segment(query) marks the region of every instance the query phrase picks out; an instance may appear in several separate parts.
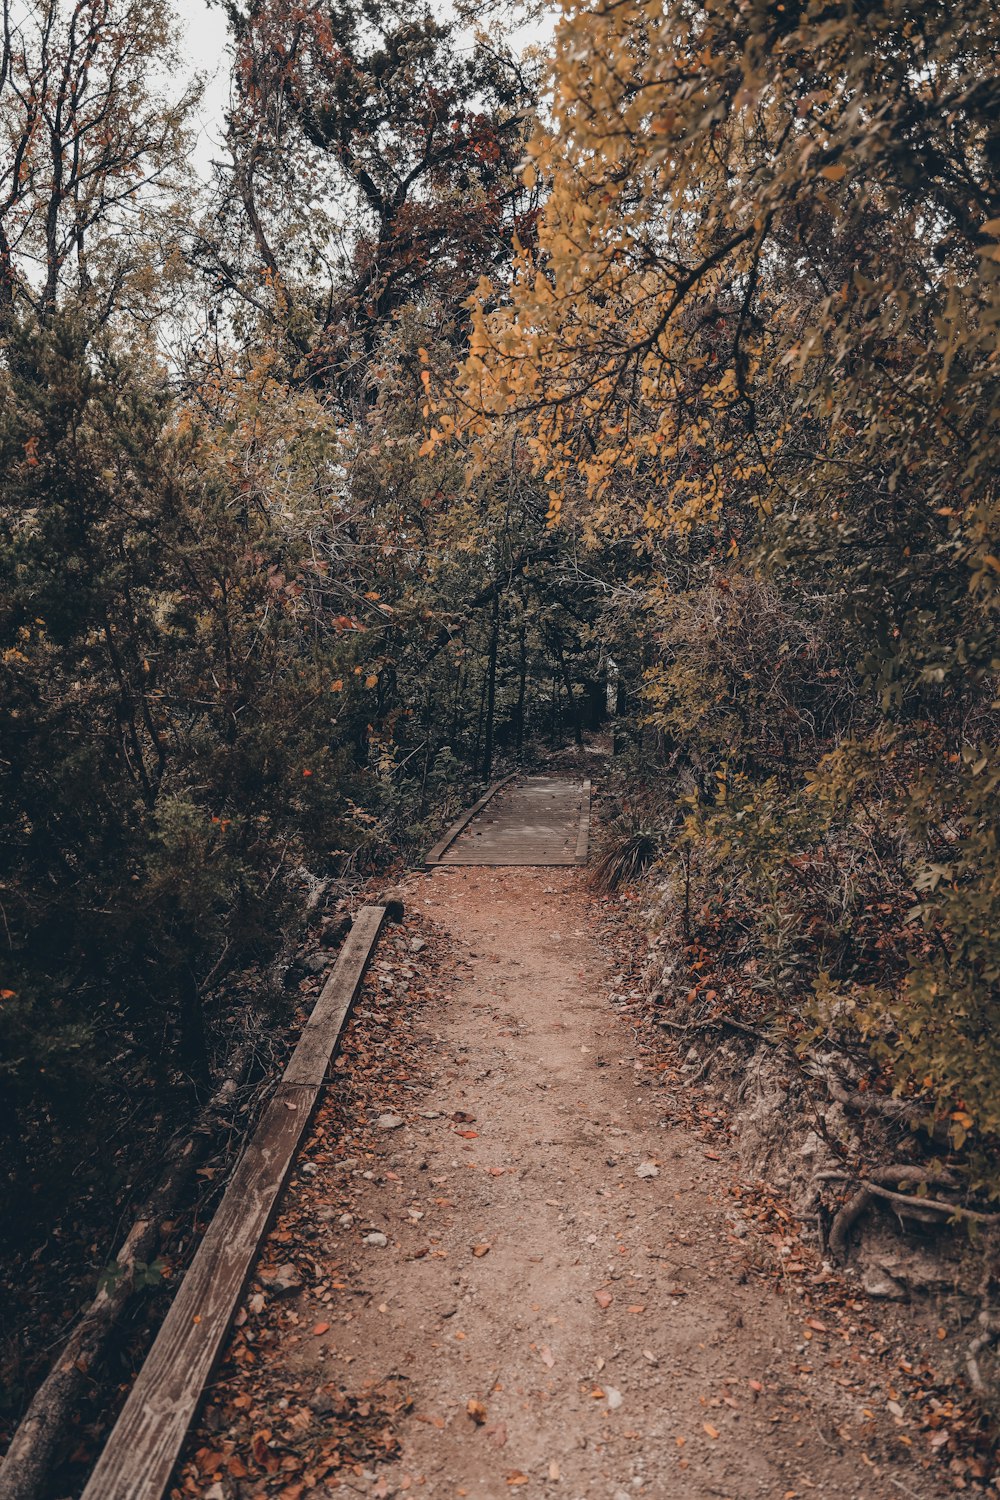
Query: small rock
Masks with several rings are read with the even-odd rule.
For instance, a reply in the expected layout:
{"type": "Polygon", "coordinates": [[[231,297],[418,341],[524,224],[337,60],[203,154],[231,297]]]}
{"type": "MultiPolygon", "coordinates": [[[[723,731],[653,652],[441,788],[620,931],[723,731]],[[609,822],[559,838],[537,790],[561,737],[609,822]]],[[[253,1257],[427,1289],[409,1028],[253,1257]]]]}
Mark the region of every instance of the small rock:
{"type": "Polygon", "coordinates": [[[646,1161],[639,1165],[636,1169],[635,1175],[640,1178],[646,1179],[659,1177],[659,1169],[653,1161],[646,1161]]]}
{"type": "Polygon", "coordinates": [[[622,1406],[624,1398],[619,1390],[608,1385],[605,1390],[608,1411],[616,1411],[622,1406]]]}
{"type": "Polygon", "coordinates": [[[315,1176],[319,1170],[318,1166],[313,1162],[305,1162],[300,1166],[300,1171],[303,1175],[310,1176],[315,1176]]]}
{"type": "Polygon", "coordinates": [[[301,1290],[303,1286],[303,1280],[296,1266],[290,1262],[282,1265],[273,1271],[263,1270],[260,1274],[260,1278],[269,1289],[280,1294],[290,1294],[301,1290]]]}
{"type": "Polygon", "coordinates": [[[388,1245],[388,1237],[383,1233],[378,1231],[374,1231],[364,1236],[364,1243],[374,1247],[383,1248],[388,1245]]]}
{"type": "Polygon", "coordinates": [[[426,940],[418,937],[415,937],[410,940],[409,947],[411,952],[418,953],[422,951],[427,945],[426,940]]]}
{"type": "Polygon", "coordinates": [[[866,1294],[873,1298],[888,1300],[905,1300],[906,1294],[905,1289],[889,1275],[877,1267],[871,1266],[864,1269],[862,1276],[862,1286],[866,1294]]]}
{"type": "Polygon", "coordinates": [[[317,952],[300,959],[299,968],[306,973],[314,976],[322,973],[328,968],[330,961],[329,955],[323,952],[317,952]]]}
{"type": "Polygon", "coordinates": [[[354,1216],[349,1213],[344,1213],[339,1218],[338,1222],[340,1227],[344,1229],[350,1229],[354,1223],[354,1216]]]}
{"type": "Polygon", "coordinates": [[[384,1113],[379,1116],[376,1123],[379,1130],[386,1131],[392,1131],[401,1128],[405,1122],[401,1116],[393,1113],[384,1113]]]}
{"type": "Polygon", "coordinates": [[[352,920],[350,916],[344,915],[326,921],[321,928],[320,937],[323,944],[328,947],[336,947],[341,944],[352,926],[352,920]]]}

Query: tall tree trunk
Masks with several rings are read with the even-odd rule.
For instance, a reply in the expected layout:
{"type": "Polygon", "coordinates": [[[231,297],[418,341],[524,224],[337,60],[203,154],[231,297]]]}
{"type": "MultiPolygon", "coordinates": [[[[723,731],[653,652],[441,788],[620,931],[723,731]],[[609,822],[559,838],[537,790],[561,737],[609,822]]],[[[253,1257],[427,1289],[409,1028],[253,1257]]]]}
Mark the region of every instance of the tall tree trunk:
{"type": "Polygon", "coordinates": [[[498,592],[493,599],[487,687],[487,701],[485,735],[482,770],[482,778],[484,782],[489,783],[492,770],[494,739],[497,661],[500,623],[500,596],[498,592]]]}
{"type": "Polygon", "coordinates": [[[474,774],[479,765],[485,713],[485,707],[487,688],[488,674],[484,672],[482,680],[474,750],[471,763],[474,774]]]}
{"type": "Polygon", "coordinates": [[[564,685],[567,693],[573,726],[574,740],[578,747],[583,745],[583,728],[580,707],[575,694],[571,676],[564,654],[561,641],[557,638],[555,642],[555,648],[564,685]]]}
{"type": "Polygon", "coordinates": [[[516,751],[519,762],[523,757],[525,736],[525,712],[527,668],[526,631],[523,623],[519,629],[519,677],[518,696],[516,712],[516,751]]]}

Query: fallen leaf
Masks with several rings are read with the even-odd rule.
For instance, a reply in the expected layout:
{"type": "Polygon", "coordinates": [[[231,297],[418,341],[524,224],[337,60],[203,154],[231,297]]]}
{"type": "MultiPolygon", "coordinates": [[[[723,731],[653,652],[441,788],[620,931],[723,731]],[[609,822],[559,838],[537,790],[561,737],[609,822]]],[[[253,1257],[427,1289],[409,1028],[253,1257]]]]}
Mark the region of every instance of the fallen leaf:
{"type": "Polygon", "coordinates": [[[475,1399],[470,1399],[467,1404],[466,1409],[468,1415],[477,1426],[483,1425],[487,1419],[488,1412],[486,1406],[481,1402],[475,1399]]]}
{"type": "Polygon", "coordinates": [[[595,1299],[600,1307],[605,1310],[611,1305],[613,1298],[610,1292],[604,1288],[599,1288],[593,1294],[595,1299]]]}
{"type": "Polygon", "coordinates": [[[560,1478],[560,1465],[554,1460],[549,1462],[548,1472],[548,1476],[551,1481],[558,1481],[560,1478]]]}
{"type": "Polygon", "coordinates": [[[805,1320],[805,1326],[818,1332],[828,1332],[827,1325],[817,1318],[811,1316],[805,1320]]]}
{"type": "Polygon", "coordinates": [[[520,1471],[515,1471],[508,1476],[506,1481],[507,1485],[511,1487],[523,1485],[529,1483],[529,1477],[520,1471]]]}
{"type": "Polygon", "coordinates": [[[719,1431],[710,1422],[706,1422],[702,1424],[703,1426],[703,1430],[713,1441],[719,1437],[719,1431]]]}
{"type": "Polygon", "coordinates": [[[329,1330],[330,1326],[329,1322],[319,1322],[314,1326],[312,1331],[314,1335],[321,1335],[325,1333],[329,1330]]]}

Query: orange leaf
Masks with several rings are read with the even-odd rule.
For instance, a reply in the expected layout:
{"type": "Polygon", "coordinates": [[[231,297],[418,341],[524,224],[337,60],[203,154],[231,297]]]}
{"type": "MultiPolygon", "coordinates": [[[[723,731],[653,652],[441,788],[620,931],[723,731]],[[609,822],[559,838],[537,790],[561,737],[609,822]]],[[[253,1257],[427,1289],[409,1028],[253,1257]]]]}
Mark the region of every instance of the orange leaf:
{"type": "Polygon", "coordinates": [[[703,1425],[703,1429],[708,1436],[715,1441],[719,1436],[719,1431],[710,1422],[706,1422],[701,1425],[703,1425]]]}

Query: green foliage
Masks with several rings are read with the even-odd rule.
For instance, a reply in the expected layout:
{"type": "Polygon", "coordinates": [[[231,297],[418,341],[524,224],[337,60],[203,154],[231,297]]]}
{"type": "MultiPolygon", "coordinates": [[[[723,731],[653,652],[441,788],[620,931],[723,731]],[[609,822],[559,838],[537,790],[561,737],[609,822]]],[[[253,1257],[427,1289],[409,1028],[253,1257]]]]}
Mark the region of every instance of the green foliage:
{"type": "Polygon", "coordinates": [[[600,1],[568,8],[557,39],[552,130],[537,133],[530,155],[552,185],[533,250],[520,259],[508,295],[481,288],[465,381],[483,451],[514,423],[547,489],[550,527],[574,527],[594,552],[630,541],[635,649],[624,661],[687,813],[677,839],[676,899],[687,938],[733,960],[757,996],[764,985],[793,1033],[811,1025],[821,993],[827,1036],[850,1068],[926,1102],[927,1114],[950,1118],[954,1143],[979,1152],[974,1181],[1000,1193],[997,1169],[986,1164],[1000,1125],[1000,930],[997,649],[1000,560],[997,327],[1000,321],[1000,151],[990,62],[1000,44],[997,11],[977,0],[946,6],[690,5],[684,0],[600,1]]]}

